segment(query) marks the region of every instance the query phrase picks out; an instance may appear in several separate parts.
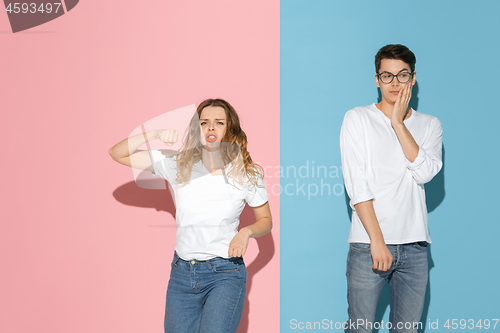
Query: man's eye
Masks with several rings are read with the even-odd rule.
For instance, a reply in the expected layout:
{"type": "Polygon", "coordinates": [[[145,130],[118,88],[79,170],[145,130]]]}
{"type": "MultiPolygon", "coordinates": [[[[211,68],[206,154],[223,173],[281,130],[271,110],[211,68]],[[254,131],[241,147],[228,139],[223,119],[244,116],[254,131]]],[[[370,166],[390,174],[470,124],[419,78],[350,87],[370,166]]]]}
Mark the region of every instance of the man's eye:
{"type": "Polygon", "coordinates": [[[402,79],[406,79],[410,76],[409,75],[408,73],[403,73],[399,74],[399,77],[402,79]]]}
{"type": "Polygon", "coordinates": [[[392,74],[382,74],[382,78],[385,79],[391,79],[392,78],[392,74]]]}

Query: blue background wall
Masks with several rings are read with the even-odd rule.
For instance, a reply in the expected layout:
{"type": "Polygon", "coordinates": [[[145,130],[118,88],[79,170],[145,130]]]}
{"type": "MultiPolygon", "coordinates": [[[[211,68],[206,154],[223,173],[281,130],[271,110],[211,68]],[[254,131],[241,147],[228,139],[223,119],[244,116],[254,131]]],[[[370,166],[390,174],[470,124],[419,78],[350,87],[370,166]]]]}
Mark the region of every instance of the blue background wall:
{"type": "MultiPolygon", "coordinates": [[[[500,318],[499,289],[500,262],[498,241],[500,233],[499,202],[499,137],[500,109],[498,102],[500,91],[500,26],[497,17],[500,12],[500,1],[453,1],[363,0],[347,1],[325,0],[286,0],[281,2],[281,158],[282,170],[281,187],[281,333],[300,329],[294,323],[320,322],[325,319],[340,323],[347,319],[345,265],[348,248],[347,240],[350,224],[340,165],[339,132],[345,112],[353,107],[377,102],[378,93],[374,80],[374,55],[381,46],[391,43],[405,44],[417,55],[417,84],[410,104],[420,112],[437,116],[443,124],[445,158],[443,171],[427,186],[430,231],[433,242],[430,248],[430,278],[423,318],[426,325],[437,320],[440,332],[447,329],[443,326],[448,319],[482,320],[500,318]]],[[[388,300],[385,296],[378,315],[378,320],[388,320],[388,300]]],[[[485,331],[471,328],[466,331],[485,331]]],[[[500,322],[495,330],[500,332],[500,322]]],[[[437,331],[427,328],[426,332],[437,331]]]]}

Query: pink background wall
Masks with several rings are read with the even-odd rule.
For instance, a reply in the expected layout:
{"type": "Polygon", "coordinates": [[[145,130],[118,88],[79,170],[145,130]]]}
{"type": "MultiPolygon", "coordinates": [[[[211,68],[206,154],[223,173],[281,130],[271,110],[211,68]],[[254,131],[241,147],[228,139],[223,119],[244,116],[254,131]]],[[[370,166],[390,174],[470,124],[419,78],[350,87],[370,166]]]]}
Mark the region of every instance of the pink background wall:
{"type": "MultiPolygon", "coordinates": [[[[142,123],[168,111],[199,102],[208,97],[222,97],[231,102],[241,116],[243,128],[249,137],[249,150],[255,160],[264,166],[279,166],[279,0],[259,0],[251,1],[217,0],[115,1],[82,1],[70,12],[52,21],[24,32],[12,34],[6,12],[0,12],[1,107],[2,113],[2,230],[0,234],[0,261],[2,265],[0,279],[0,332],[86,333],[91,332],[162,332],[165,292],[174,245],[175,226],[168,191],[139,189],[134,183],[131,170],[116,163],[108,156],[108,149],[142,123]]],[[[245,257],[249,273],[249,294],[239,332],[279,332],[279,198],[270,190],[279,180],[271,175],[267,180],[274,223],[272,234],[252,241],[245,257]]],[[[241,223],[250,223],[252,212],[246,209],[241,223]]]]}

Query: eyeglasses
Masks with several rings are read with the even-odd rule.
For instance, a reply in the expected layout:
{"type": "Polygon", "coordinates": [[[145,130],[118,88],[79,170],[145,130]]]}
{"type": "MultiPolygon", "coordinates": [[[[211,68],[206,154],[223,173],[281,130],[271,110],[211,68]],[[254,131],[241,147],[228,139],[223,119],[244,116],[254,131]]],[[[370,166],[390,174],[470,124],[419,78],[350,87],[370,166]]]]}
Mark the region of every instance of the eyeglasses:
{"type": "Polygon", "coordinates": [[[376,73],[381,81],[386,84],[388,84],[392,82],[395,76],[400,83],[404,84],[410,82],[413,76],[414,72],[408,73],[410,72],[401,72],[396,75],[386,72],[382,72],[384,73],[376,73]]]}

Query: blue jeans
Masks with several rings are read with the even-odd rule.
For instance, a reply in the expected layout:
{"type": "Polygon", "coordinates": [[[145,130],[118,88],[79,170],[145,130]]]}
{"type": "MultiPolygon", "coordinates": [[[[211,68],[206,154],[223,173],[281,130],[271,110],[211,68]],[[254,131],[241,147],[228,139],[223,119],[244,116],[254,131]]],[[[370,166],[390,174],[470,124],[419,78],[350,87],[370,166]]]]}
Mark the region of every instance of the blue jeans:
{"type": "Polygon", "coordinates": [[[351,243],[347,259],[348,307],[349,320],[346,325],[345,333],[358,332],[372,332],[373,328],[380,328],[382,332],[389,328],[390,333],[415,332],[422,327],[420,320],[422,314],[428,276],[427,242],[418,242],[409,244],[387,245],[393,257],[393,261],[389,270],[385,272],[372,269],[373,263],[370,250],[370,244],[356,243],[351,243]],[[374,323],[377,305],[386,280],[389,282],[390,296],[390,312],[389,323],[374,323]]]}
{"type": "Polygon", "coordinates": [[[246,285],[247,275],[245,266],[242,258],[234,258],[226,259],[218,257],[207,261],[185,261],[174,254],[170,278],[167,291],[164,327],[166,333],[233,333],[237,330],[241,316],[246,292],[246,285]]]}

